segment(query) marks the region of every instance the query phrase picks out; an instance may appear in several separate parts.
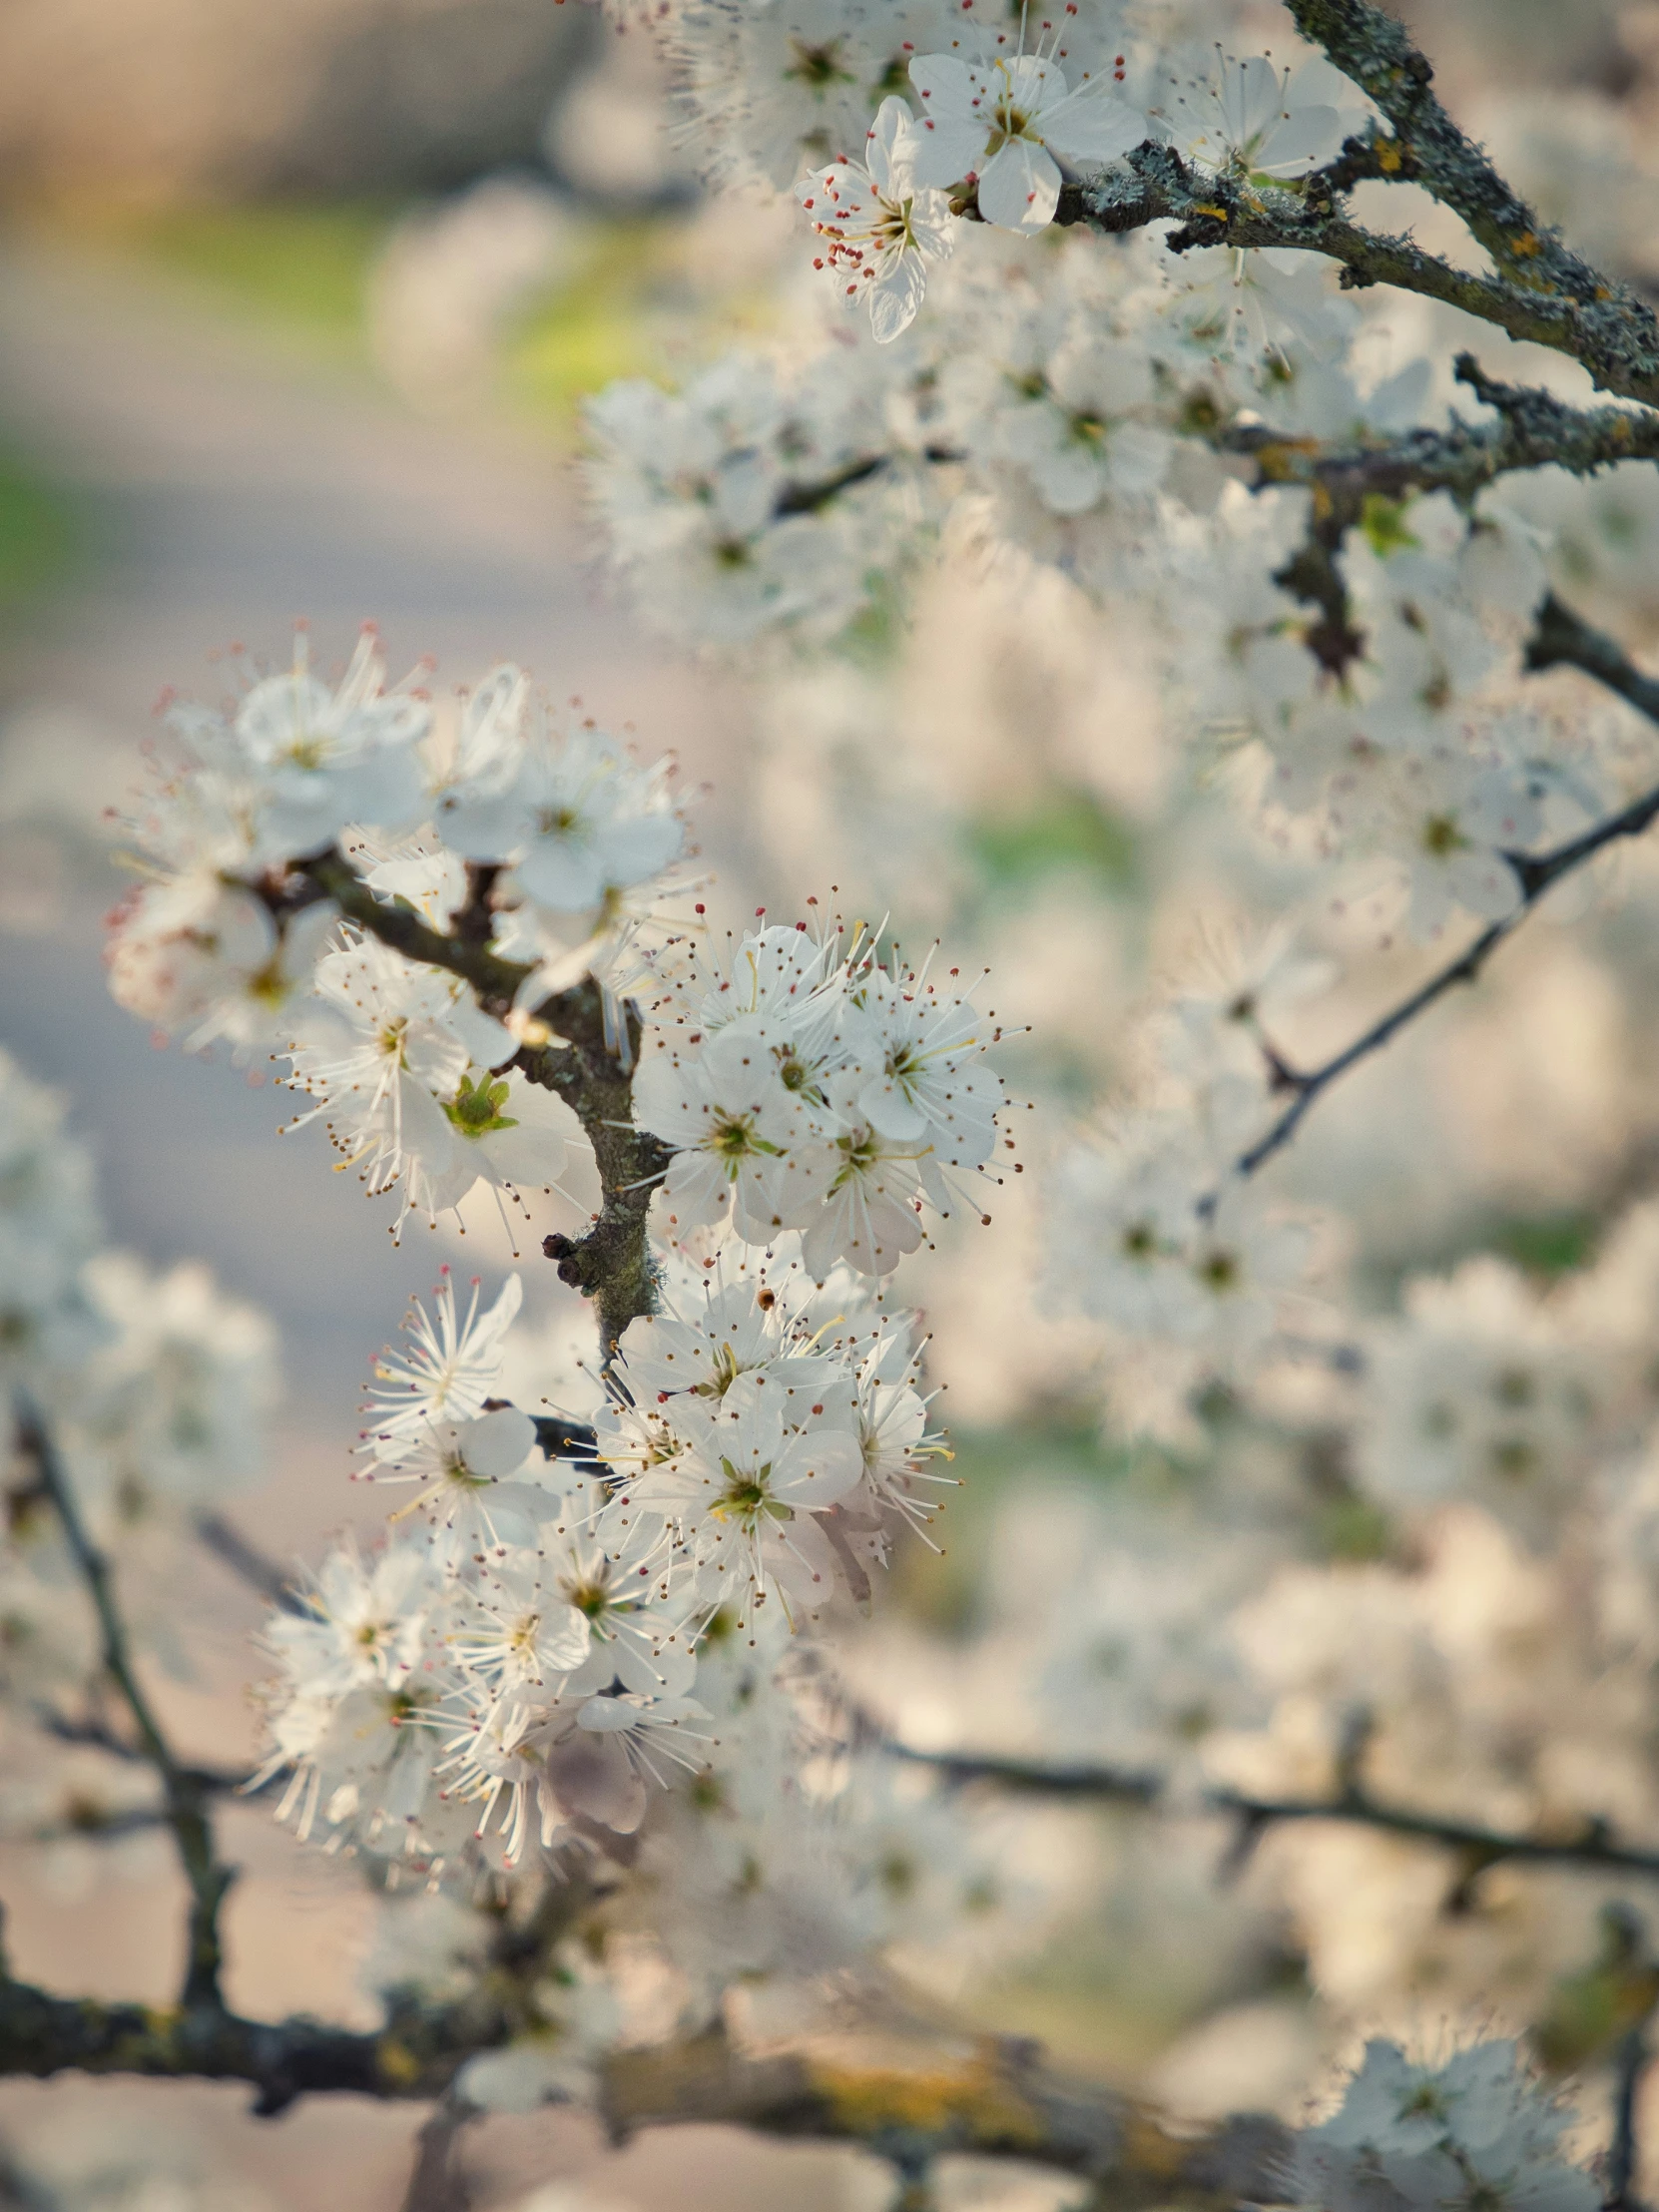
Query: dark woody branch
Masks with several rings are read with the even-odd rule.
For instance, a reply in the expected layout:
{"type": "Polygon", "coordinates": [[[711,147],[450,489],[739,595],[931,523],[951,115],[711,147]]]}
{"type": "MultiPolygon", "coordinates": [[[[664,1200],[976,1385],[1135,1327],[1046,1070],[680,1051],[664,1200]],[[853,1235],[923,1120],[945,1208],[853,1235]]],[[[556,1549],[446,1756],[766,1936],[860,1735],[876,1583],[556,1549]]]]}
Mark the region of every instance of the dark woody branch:
{"type": "Polygon", "coordinates": [[[1659,725],[1659,679],[1640,671],[1614,639],[1590,625],[1551,594],[1539,605],[1533,635],[1526,649],[1526,666],[1536,673],[1558,666],[1575,666],[1649,719],[1659,725]]]}
{"type": "Polygon", "coordinates": [[[1177,253],[1196,246],[1301,247],[1339,261],[1347,286],[1386,283],[1455,305],[1519,338],[1551,346],[1581,362],[1600,389],[1659,404],[1659,321],[1645,301],[1571,251],[1535,214],[1449,116],[1432,91],[1432,68],[1398,20],[1368,0],[1287,0],[1298,29],[1375,102],[1389,127],[1351,140],[1336,161],[1290,188],[1189,170],[1168,150],[1145,144],[1122,165],[1068,195],[1060,217],[1118,231],[1168,219],[1180,226],[1168,243],[1177,253]],[[1416,182],[1460,218],[1494,264],[1491,276],[1462,271],[1403,237],[1374,236],[1348,219],[1341,205],[1356,182],[1416,182]]]}
{"type": "Polygon", "coordinates": [[[1447,429],[1415,428],[1392,440],[1334,446],[1277,431],[1266,425],[1234,424],[1218,435],[1221,449],[1254,458],[1263,483],[1313,488],[1353,526],[1370,496],[1398,501],[1418,492],[1448,491],[1466,507],[1481,489],[1503,475],[1553,466],[1582,477],[1627,460],[1659,460],[1659,416],[1614,405],[1585,410],[1573,408],[1542,389],[1511,386],[1487,376],[1473,356],[1463,352],[1455,362],[1456,377],[1499,414],[1497,423],[1469,424],[1454,414],[1447,429]]]}
{"type": "MultiPolygon", "coordinates": [[[[1584,1870],[1659,1879],[1659,1852],[1616,1845],[1601,1824],[1591,1824],[1577,1836],[1556,1838],[1516,1835],[1377,1801],[1355,1780],[1329,1799],[1278,1799],[1218,1786],[1186,1801],[1197,1811],[1234,1819],[1248,1838],[1276,1825],[1323,1821],[1363,1826],[1445,1848],[1462,1856],[1467,1864],[1460,1881],[1499,1863],[1573,1866],[1584,1870]]],[[[925,1752],[890,1742],[887,1747],[898,1758],[934,1769],[954,1783],[984,1783],[1022,1793],[1082,1801],[1153,1806],[1163,1798],[1169,1784],[1166,1776],[1094,1763],[1051,1763],[997,1755],[925,1752]]]]}
{"type": "MultiPolygon", "coordinates": [[[[583,1237],[549,1237],[545,1249],[558,1264],[559,1278],[595,1300],[603,1357],[607,1367],[629,1322],[654,1310],[654,1285],[646,1235],[646,1218],[653,1190],[670,1163],[670,1149],[633,1123],[631,1083],[640,1030],[637,1012],[626,1008],[627,1052],[617,1050],[599,987],[590,979],[538,1002],[533,1015],[552,1034],[547,1042],[520,1046],[512,1061],[530,1080],[556,1093],[574,1110],[593,1148],[602,1185],[602,1210],[583,1237]]],[[[333,900],[352,923],[411,959],[435,966],[466,981],[483,1010],[499,1018],[511,1011],[533,967],[501,958],[475,926],[448,935],[431,928],[411,907],[378,899],[337,850],[298,862],[298,871],[333,900]]]]}
{"type": "MultiPolygon", "coordinates": [[[[790,2139],[852,2142],[898,2160],[960,2152],[1019,2157],[1111,2187],[1112,2201],[1128,2208],[1169,2204],[1219,2212],[1241,2200],[1275,2201],[1274,2178],[1290,2144],[1287,2130],[1271,2119],[1244,2116],[1186,2136],[1173,2133],[1153,2113],[1096,2084],[1069,2078],[1048,2067],[1032,2043],[974,2035],[909,2037],[897,2048],[807,2046],[760,2055],[747,2055],[718,2030],[674,2043],[615,2053],[599,2068],[598,2109],[616,2143],[654,2126],[718,2122],[790,2139]]],[[[276,2114],[303,2093],[344,2092],[381,2098],[426,2099],[443,2093],[466,2055],[502,2041],[509,2022],[478,2008],[396,2009],[380,2033],[357,2033],[298,2018],[267,2025],[224,2012],[203,2018],[141,2006],[59,1998],[24,1983],[0,1979],[0,2073],[50,2077],[65,2070],[243,2081],[256,2088],[258,2113],[276,2114]]]]}
{"type": "MultiPolygon", "coordinates": [[[[1274,579],[1320,614],[1304,641],[1328,675],[1341,680],[1365,648],[1365,637],[1354,623],[1341,556],[1349,532],[1364,521],[1374,498],[1397,502],[1415,493],[1447,490],[1466,509],[1483,486],[1506,474],[1554,465],[1581,477],[1629,459],[1659,459],[1659,417],[1615,406],[1583,411],[1565,405],[1547,391],[1507,385],[1486,375],[1472,354],[1458,355],[1455,375],[1499,414],[1496,424],[1468,425],[1455,415],[1443,432],[1419,427],[1392,441],[1336,447],[1276,433],[1267,426],[1235,424],[1218,433],[1219,448],[1254,458],[1262,485],[1299,485],[1313,492],[1305,541],[1274,579]]],[[[1530,667],[1550,665],[1536,656],[1546,648],[1542,629],[1531,645],[1530,667]]]]}
{"type": "Polygon", "coordinates": [[[1344,196],[1354,177],[1356,141],[1341,161],[1288,187],[1193,169],[1172,149],[1149,140],[1094,178],[1063,187],[1055,220],[1114,235],[1168,222],[1176,226],[1164,242],[1175,253],[1210,247],[1306,250],[1338,262],[1347,288],[1386,284],[1455,306],[1519,339],[1544,345],[1578,359],[1601,390],[1659,405],[1659,330],[1651,308],[1606,278],[1593,278],[1576,288],[1466,271],[1418,247],[1410,237],[1371,233],[1345,213],[1344,196]]]}
{"type": "Polygon", "coordinates": [[[1626,343],[1653,362],[1659,339],[1652,312],[1625,287],[1609,281],[1546,227],[1442,107],[1432,89],[1433,69],[1399,20],[1369,0],[1286,0],[1299,31],[1373,100],[1390,127],[1391,137],[1369,133],[1348,151],[1359,156],[1354,174],[1417,183],[1460,218],[1500,271],[1520,287],[1572,300],[1601,325],[1630,321],[1626,343]]]}

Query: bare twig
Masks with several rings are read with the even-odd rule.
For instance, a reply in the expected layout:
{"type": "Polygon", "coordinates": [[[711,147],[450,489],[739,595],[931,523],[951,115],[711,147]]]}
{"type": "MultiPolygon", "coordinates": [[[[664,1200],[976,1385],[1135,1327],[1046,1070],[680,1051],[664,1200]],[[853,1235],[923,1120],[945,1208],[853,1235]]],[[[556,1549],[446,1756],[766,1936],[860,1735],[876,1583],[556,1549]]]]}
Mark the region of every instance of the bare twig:
{"type": "Polygon", "coordinates": [[[118,1608],[109,1561],[90,1536],[71,1486],[43,1420],[26,1400],[18,1399],[17,1426],[20,1445],[37,1467],[41,1485],[56,1512],[71,1556],[92,1601],[99,1623],[104,1668],[129,1710],[142,1752],[161,1780],[169,1824],[192,1896],[183,2001],[187,2009],[223,2009],[219,1982],[222,1954],[217,1916],[235,1872],[218,1860],[203,1777],[176,1758],[135,1672],[125,1624],[118,1608]]]}
{"type": "MultiPolygon", "coordinates": [[[[1613,1842],[1599,1820],[1578,1836],[1520,1836],[1395,1805],[1382,1805],[1353,1780],[1331,1799],[1279,1799],[1226,1788],[1209,1789],[1183,1801],[1195,1810],[1237,1821],[1253,1836],[1273,1825],[1298,1821],[1342,1821],[1461,1852],[1476,1873],[1506,1862],[1580,1868],[1606,1874],[1638,1874],[1647,1882],[1659,1877],[1659,1850],[1647,1852],[1613,1842]]],[[[923,1752],[908,1744],[881,1739],[891,1757],[934,1770],[954,1783],[990,1783],[999,1789],[1113,1805],[1157,1805],[1168,1789],[1168,1775],[1082,1761],[1063,1763],[1005,1757],[994,1752],[923,1752]]]]}
{"type": "MultiPolygon", "coordinates": [[[[92,1716],[72,1717],[60,1713],[48,1705],[33,1706],[30,1717],[44,1735],[65,1744],[96,1749],[126,1763],[153,1764],[147,1747],[115,1731],[104,1719],[92,1716]]],[[[205,1794],[256,1794],[250,1777],[238,1771],[194,1764],[180,1767],[186,1778],[205,1794]]]]}
{"type": "Polygon", "coordinates": [[[1399,1032],[1457,985],[1473,982],[1492,953],[1523,919],[1532,900],[1524,900],[1511,915],[1488,925],[1467,948],[1343,1049],[1312,1070],[1292,1067],[1275,1048],[1273,1052],[1274,1088],[1292,1092],[1290,1102],[1264,1135],[1238,1158],[1234,1169],[1242,1179],[1252,1176],[1291,1141],[1309,1111],[1328,1088],[1356,1066],[1381,1051],[1399,1032]]]}
{"type": "Polygon", "coordinates": [[[402,2204],[402,2212],[468,2212],[474,2198],[460,2159],[460,2140],[465,2127],[478,2116],[477,2110],[451,2088],[439,2099],[418,2134],[415,2163],[402,2204]]]}
{"type": "MultiPolygon", "coordinates": [[[[1563,1865],[1659,1880],[1659,1852],[1615,1845],[1599,1822],[1573,1839],[1521,1836],[1378,1802],[1355,1781],[1331,1799],[1309,1800],[1264,1797],[1220,1786],[1183,1801],[1203,1812],[1234,1819],[1256,1833],[1274,1824],[1329,1822],[1358,1825],[1437,1845],[1464,1855],[1475,1871],[1504,1862],[1563,1865]]],[[[1023,1793],[1095,1802],[1151,1806],[1162,1800],[1169,1783],[1164,1774],[1089,1763],[1054,1764],[1000,1755],[924,1751],[889,1740],[884,1747],[901,1760],[932,1768],[954,1783],[982,1782],[1023,1793]]]]}
{"type": "MultiPolygon", "coordinates": [[[[1275,1047],[1268,1047],[1275,1089],[1292,1094],[1286,1107],[1264,1135],[1237,1159],[1236,1173],[1248,1179],[1289,1143],[1317,1099],[1337,1080],[1389,1043],[1395,1035],[1457,985],[1473,982],[1497,947],[1512,934],[1553,885],[1616,842],[1644,833],[1659,818],[1659,787],[1653,788],[1575,837],[1539,854],[1506,853],[1521,895],[1512,913],[1488,924],[1465,949],[1341,1050],[1312,1069],[1298,1069],[1275,1047]]],[[[1527,663],[1536,670],[1570,662],[1659,723],[1659,682],[1637,669],[1620,647],[1550,595],[1541,605],[1527,663]]]]}
{"type": "Polygon", "coordinates": [[[1640,671],[1614,639],[1590,625],[1551,593],[1543,600],[1536,614],[1534,631],[1526,649],[1526,666],[1535,673],[1562,665],[1577,667],[1652,721],[1659,724],[1659,680],[1640,671]]]}
{"type": "Polygon", "coordinates": [[[1614,2133],[1608,2156],[1608,2183],[1607,2212],[1644,2212],[1636,2191],[1639,2175],[1638,2093],[1649,2059],[1646,2018],[1629,2029],[1621,2039],[1616,2053],[1614,2133]]]}
{"type": "Polygon", "coordinates": [[[306,1613],[309,1609],[293,1588],[291,1577],[221,1514],[203,1513],[195,1517],[195,1534],[207,1549],[254,1591],[284,1612],[306,1613]]]}

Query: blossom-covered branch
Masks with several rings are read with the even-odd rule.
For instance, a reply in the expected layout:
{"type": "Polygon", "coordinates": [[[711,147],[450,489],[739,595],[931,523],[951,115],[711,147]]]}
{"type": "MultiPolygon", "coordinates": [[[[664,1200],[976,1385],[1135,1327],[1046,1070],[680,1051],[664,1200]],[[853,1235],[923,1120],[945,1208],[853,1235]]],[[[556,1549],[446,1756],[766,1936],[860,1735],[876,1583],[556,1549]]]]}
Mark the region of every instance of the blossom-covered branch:
{"type": "MultiPolygon", "coordinates": [[[[1616,842],[1645,833],[1659,818],[1659,787],[1654,787],[1582,832],[1541,853],[1507,852],[1503,855],[1518,885],[1519,898],[1513,909],[1487,925],[1466,948],[1347,1045],[1313,1068],[1299,1069],[1270,1043],[1266,1047],[1274,1090],[1290,1093],[1289,1102],[1267,1131],[1240,1155],[1236,1169],[1249,1178],[1290,1141],[1314,1103],[1336,1081],[1388,1044],[1402,1030],[1456,986],[1474,981],[1492,954],[1555,884],[1616,842]]],[[[1526,661],[1535,671],[1562,664],[1578,667],[1659,723],[1659,682],[1643,674],[1615,642],[1593,629],[1551,593],[1541,605],[1526,661]]]]}
{"type": "Polygon", "coordinates": [[[1454,364],[1457,378],[1500,415],[1496,423],[1471,425],[1454,415],[1447,429],[1413,428],[1392,439],[1334,445],[1261,425],[1233,425],[1218,434],[1220,448],[1253,457],[1265,483],[1318,486],[1322,515],[1327,504],[1341,516],[1343,532],[1360,522],[1367,497],[1398,501],[1420,492],[1447,491],[1466,506],[1485,485],[1511,473],[1554,466],[1583,477],[1628,460],[1659,460],[1659,416],[1616,405],[1587,410],[1571,407],[1545,390],[1508,385],[1488,376],[1473,355],[1461,353],[1454,364]]]}
{"type": "MultiPolygon", "coordinates": [[[[534,1003],[535,1023],[561,1041],[521,1045],[513,1061],[531,1081],[560,1097],[574,1110],[593,1149],[603,1192],[602,1211],[580,1238],[555,1232],[546,1242],[561,1279],[594,1299],[603,1349],[607,1360],[632,1320],[653,1310],[645,1225],[652,1193],[669,1165],[669,1149],[632,1119],[632,1072],[639,1034],[637,1013],[625,1012],[629,1035],[626,1051],[612,1032],[601,990],[590,978],[534,1003]]],[[[535,971],[533,965],[505,960],[484,941],[436,931],[408,906],[377,898],[339,853],[330,852],[302,863],[304,873],[361,929],[407,957],[456,975],[469,986],[485,1014],[506,1014],[535,971]]]]}
{"type": "Polygon", "coordinates": [[[1516,276],[1471,273],[1417,246],[1409,237],[1373,233],[1344,213],[1344,195],[1354,178],[1353,167],[1341,162],[1287,187],[1193,169],[1172,147],[1149,141],[1094,177],[1063,190],[1055,219],[1115,236],[1166,221],[1177,226],[1165,242],[1174,254],[1210,247],[1313,252],[1341,264],[1345,287],[1386,285],[1457,307],[1511,336],[1568,354],[1587,369],[1598,388],[1649,404],[1659,404],[1659,341],[1651,308],[1606,277],[1586,276],[1583,299],[1564,284],[1542,287],[1516,276]]]}

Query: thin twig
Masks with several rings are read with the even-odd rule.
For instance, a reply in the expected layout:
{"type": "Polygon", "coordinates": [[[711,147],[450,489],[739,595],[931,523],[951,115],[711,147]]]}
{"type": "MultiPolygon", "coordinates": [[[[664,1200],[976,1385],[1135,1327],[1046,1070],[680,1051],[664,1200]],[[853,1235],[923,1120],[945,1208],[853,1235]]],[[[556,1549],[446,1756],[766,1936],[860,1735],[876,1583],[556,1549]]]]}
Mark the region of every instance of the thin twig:
{"type": "Polygon", "coordinates": [[[1620,2041],[1616,2055],[1614,2133],[1608,2156],[1608,2187],[1607,2212],[1644,2212],[1637,2194],[1640,2163],[1638,2120],[1638,2091],[1649,2060],[1646,2018],[1632,2026],[1620,2041]]]}
{"type": "MultiPolygon", "coordinates": [[[[98,1717],[68,1717],[49,1706],[37,1705],[31,1709],[31,1719],[44,1735],[64,1744],[95,1749],[126,1763],[153,1764],[150,1753],[143,1743],[129,1740],[98,1717]]],[[[258,1794],[250,1776],[240,1771],[195,1764],[180,1767],[185,1777],[205,1794],[258,1794]]]]}
{"type": "Polygon", "coordinates": [[[1534,632],[1525,652],[1526,666],[1535,673],[1559,665],[1574,666],[1626,701],[1647,718],[1659,724],[1659,680],[1639,670],[1615,640],[1592,626],[1551,592],[1537,610],[1534,632]]]}
{"type": "Polygon", "coordinates": [[[291,1577],[221,1515],[214,1513],[199,1513],[193,1525],[198,1538],[207,1549],[254,1591],[281,1610],[307,1616],[311,1610],[294,1589],[291,1577]]]}
{"type": "Polygon", "coordinates": [[[1247,1180],[1288,1143],[1320,1096],[1349,1070],[1382,1049],[1397,1033],[1457,984],[1473,982],[1487,959],[1523,918],[1530,900],[1518,905],[1512,915],[1488,925],[1471,945],[1347,1046],[1314,1069],[1296,1070],[1275,1050],[1275,1088],[1292,1090],[1291,1101],[1264,1136],[1237,1158],[1236,1173],[1247,1180]]]}
{"type": "MultiPolygon", "coordinates": [[[[1209,1788],[1186,1802],[1201,1812],[1232,1818],[1256,1830],[1281,1823],[1332,1822],[1364,1826],[1445,1847],[1464,1854],[1483,1867],[1504,1862],[1565,1865],[1659,1879],[1659,1852],[1615,1845],[1598,1822],[1574,1840],[1521,1836],[1378,1802],[1357,1785],[1330,1799],[1310,1800],[1263,1797],[1225,1787],[1209,1788]]],[[[1165,1774],[1089,1763],[1048,1763],[1009,1756],[927,1751],[888,1740],[884,1747],[896,1758],[934,1769],[954,1783],[984,1782],[1019,1792],[1052,1797],[1150,1806],[1163,1799],[1169,1785],[1165,1774]]]]}
{"type": "Polygon", "coordinates": [[[418,2133],[415,2162],[403,2201],[402,2212],[469,2212],[473,2194],[460,2159],[460,2138],[467,2125],[479,2116],[476,2108],[458,2095],[452,2086],[436,2104],[418,2133]]]}
{"type": "Polygon", "coordinates": [[[19,1444],[36,1465],[42,1489],[55,1510],[71,1556],[92,1601],[99,1622],[103,1666],[129,1710],[142,1751],[162,1782],[168,1821],[192,1896],[183,2001],[188,2008],[223,2009],[219,1980],[222,1954],[217,1915],[235,1872],[218,1860],[203,1778],[176,1758],[135,1672],[126,1629],[117,1604],[109,1560],[92,1539],[47,1428],[35,1408],[20,1395],[16,1413],[19,1444]]]}
{"type": "MultiPolygon", "coordinates": [[[[1277,1047],[1268,1046],[1274,1089],[1293,1094],[1281,1114],[1261,1138],[1238,1158],[1235,1172],[1248,1179],[1290,1142],[1314,1103],[1338,1079],[1384,1047],[1397,1033],[1458,984],[1473,983],[1496,948],[1519,926],[1552,886],[1613,843],[1644,833],[1659,818],[1659,787],[1655,787],[1580,834],[1541,854],[1506,853],[1521,895],[1512,913],[1488,924],[1466,948],[1340,1051],[1312,1069],[1297,1069],[1277,1047]]],[[[1527,664],[1535,669],[1564,664],[1575,665],[1659,723],[1659,682],[1640,671],[1616,644],[1549,595],[1541,606],[1527,664]]]]}

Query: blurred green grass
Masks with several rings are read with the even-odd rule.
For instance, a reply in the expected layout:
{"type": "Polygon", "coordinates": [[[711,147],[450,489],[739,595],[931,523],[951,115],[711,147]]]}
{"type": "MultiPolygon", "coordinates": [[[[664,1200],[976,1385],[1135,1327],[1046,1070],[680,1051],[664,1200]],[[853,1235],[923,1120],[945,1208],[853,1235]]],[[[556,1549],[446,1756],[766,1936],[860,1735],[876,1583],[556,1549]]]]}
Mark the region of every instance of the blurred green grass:
{"type": "MultiPolygon", "coordinates": [[[[187,283],[207,304],[234,318],[371,371],[368,293],[378,257],[408,207],[386,202],[271,203],[82,216],[76,228],[93,243],[132,266],[187,283]]],[[[493,398],[516,414],[540,420],[563,437],[571,434],[581,401],[617,377],[645,373],[657,362],[657,326],[680,286],[678,241],[673,223],[649,219],[579,217],[585,237],[570,275],[521,303],[501,331],[493,398]]]]}
{"type": "Polygon", "coordinates": [[[992,888],[1022,890],[1057,872],[1076,869],[1114,892],[1130,888],[1136,879],[1138,855],[1133,831],[1086,790],[1057,787],[1025,809],[978,821],[968,832],[971,851],[992,888]]]}
{"type": "Polygon", "coordinates": [[[115,237],[130,253],[219,295],[222,303],[292,328],[356,347],[365,344],[364,307],[369,274],[398,212],[384,203],[269,204],[173,209],[120,225],[115,237]]]}
{"type": "Polygon", "coordinates": [[[619,220],[596,222],[581,262],[565,280],[525,306],[508,333],[501,360],[501,387],[509,402],[557,420],[572,420],[581,401],[614,379],[648,373],[657,355],[652,328],[664,282],[672,264],[672,244],[661,223],[619,220]]]}
{"type": "Polygon", "coordinates": [[[81,548],[79,518],[72,500],[16,452],[0,445],[0,620],[9,617],[52,591],[74,567],[81,548]]]}

